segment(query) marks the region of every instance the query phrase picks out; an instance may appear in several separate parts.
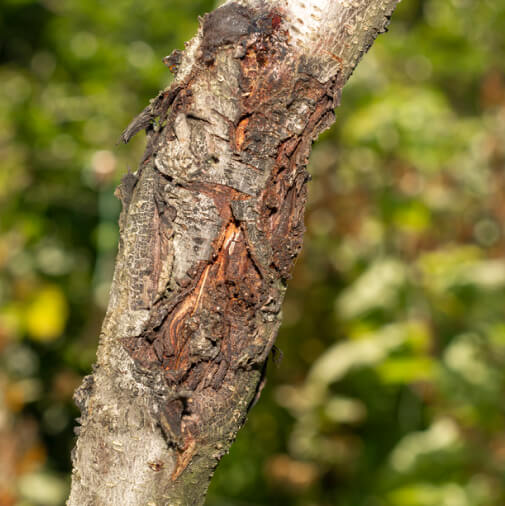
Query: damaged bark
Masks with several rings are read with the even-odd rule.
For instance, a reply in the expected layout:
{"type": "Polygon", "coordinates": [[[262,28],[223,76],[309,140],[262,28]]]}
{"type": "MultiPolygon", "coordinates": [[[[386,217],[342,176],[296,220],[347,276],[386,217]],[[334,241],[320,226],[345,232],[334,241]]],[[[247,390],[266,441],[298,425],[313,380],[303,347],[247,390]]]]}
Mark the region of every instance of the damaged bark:
{"type": "Polygon", "coordinates": [[[140,130],[147,131],[147,148],[137,173],[126,175],[116,192],[123,205],[120,221],[120,243],[108,310],[101,333],[96,366],[74,395],[81,410],[79,436],[73,456],[73,478],[69,505],[202,505],[214,468],[232,444],[261,388],[263,373],[280,324],[281,305],[294,262],[302,246],[304,228],[303,219],[309,175],[305,169],[313,140],[332,124],[342,88],[363,53],[386,26],[397,0],[247,0],[229,3],[202,18],[199,32],[183,52],[176,51],[164,61],[176,75],[171,87],[159,93],[120,137],[125,143],[140,130]]]}

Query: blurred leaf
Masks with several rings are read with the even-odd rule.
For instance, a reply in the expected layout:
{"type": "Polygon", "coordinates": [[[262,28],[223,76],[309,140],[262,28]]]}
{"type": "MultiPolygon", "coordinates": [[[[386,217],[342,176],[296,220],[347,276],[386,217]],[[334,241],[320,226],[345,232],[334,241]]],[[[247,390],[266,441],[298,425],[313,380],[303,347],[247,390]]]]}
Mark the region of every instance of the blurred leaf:
{"type": "Polygon", "coordinates": [[[57,506],[62,504],[65,500],[68,488],[66,480],[59,475],[39,472],[25,475],[19,480],[19,487],[21,495],[24,499],[41,506],[57,506]]]}
{"type": "Polygon", "coordinates": [[[400,262],[394,259],[380,259],[370,266],[368,270],[361,275],[356,281],[343,291],[336,303],[337,310],[342,317],[351,318],[375,308],[386,308],[392,305],[395,301],[399,291],[406,281],[406,271],[404,265],[400,262]]]}
{"type": "Polygon", "coordinates": [[[425,431],[410,434],[406,436],[400,441],[391,454],[391,464],[394,469],[399,472],[411,472],[419,459],[429,457],[431,453],[435,455],[437,459],[442,458],[440,452],[447,451],[451,451],[457,448],[460,438],[459,430],[453,421],[449,419],[441,419],[434,422],[432,426],[425,431]]]}
{"type": "Polygon", "coordinates": [[[38,293],[26,310],[26,322],[27,330],[32,339],[40,341],[50,341],[59,337],[64,330],[68,315],[68,305],[65,297],[62,291],[55,285],[43,287],[38,293]]]}
{"type": "Polygon", "coordinates": [[[405,342],[407,338],[407,327],[402,324],[391,324],[358,340],[339,343],[325,351],[312,367],[308,379],[309,384],[325,386],[339,380],[354,368],[372,365],[381,361],[393,350],[405,342]]]}
{"type": "Polygon", "coordinates": [[[436,368],[436,361],[427,357],[402,357],[400,358],[389,358],[377,366],[376,370],[382,380],[386,383],[409,383],[419,381],[426,381],[434,379],[436,368]]]}

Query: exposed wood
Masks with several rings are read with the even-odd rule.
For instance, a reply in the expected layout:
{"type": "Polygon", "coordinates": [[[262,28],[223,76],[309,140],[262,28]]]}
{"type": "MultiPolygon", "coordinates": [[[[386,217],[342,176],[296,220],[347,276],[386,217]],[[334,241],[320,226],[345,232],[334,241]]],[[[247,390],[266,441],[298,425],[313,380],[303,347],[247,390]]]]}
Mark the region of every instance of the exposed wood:
{"type": "Polygon", "coordinates": [[[369,1],[291,0],[245,1],[229,3],[203,18],[199,32],[182,53],[173,53],[165,62],[177,75],[171,87],[161,92],[121,136],[125,142],[143,128],[148,134],[146,153],[136,174],[126,175],[117,193],[124,206],[120,220],[121,237],[109,307],[103,326],[95,369],[75,394],[82,412],[80,433],[74,454],[74,467],[70,505],[202,505],[213,470],[234,439],[259,391],[266,361],[280,325],[280,309],[293,264],[302,246],[308,175],[306,167],[313,140],[332,124],[342,88],[361,56],[386,25],[397,0],[369,1]]]}

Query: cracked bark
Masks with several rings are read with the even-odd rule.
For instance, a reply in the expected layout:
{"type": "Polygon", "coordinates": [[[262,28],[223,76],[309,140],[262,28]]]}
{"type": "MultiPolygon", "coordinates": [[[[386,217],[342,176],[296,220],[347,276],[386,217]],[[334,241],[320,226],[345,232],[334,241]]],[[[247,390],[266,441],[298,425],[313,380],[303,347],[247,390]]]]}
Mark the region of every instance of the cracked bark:
{"type": "Polygon", "coordinates": [[[203,505],[209,481],[219,460],[227,452],[261,388],[262,375],[280,324],[280,309],[293,264],[301,248],[304,229],[303,219],[309,176],[305,168],[313,140],[334,122],[334,108],[339,102],[341,89],[364,53],[386,26],[398,0],[244,0],[229,3],[202,18],[197,36],[164,61],[177,74],[171,87],[160,92],[122,134],[124,143],[143,128],[147,133],[147,149],[136,173],[125,176],[116,193],[124,205],[120,219],[120,242],[108,310],[104,321],[93,374],[86,377],[74,396],[81,411],[79,435],[73,454],[73,474],[69,505],[203,505]]]}

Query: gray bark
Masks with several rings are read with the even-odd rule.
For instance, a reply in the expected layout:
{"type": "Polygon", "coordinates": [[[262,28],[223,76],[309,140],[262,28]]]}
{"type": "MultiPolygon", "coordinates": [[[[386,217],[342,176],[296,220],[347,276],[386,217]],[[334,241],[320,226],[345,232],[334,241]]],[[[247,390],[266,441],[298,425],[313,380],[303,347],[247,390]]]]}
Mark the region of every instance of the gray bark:
{"type": "Polygon", "coordinates": [[[161,91],[121,136],[126,143],[139,129],[147,132],[147,150],[136,173],[125,176],[117,192],[123,206],[120,222],[120,242],[109,305],[100,337],[96,365],[74,396],[81,410],[79,435],[73,455],[72,489],[67,505],[203,505],[210,478],[221,457],[227,452],[261,388],[262,374],[280,324],[280,308],[293,264],[301,248],[308,175],[305,169],[313,140],[333,123],[342,87],[379,32],[383,32],[398,0],[244,0],[228,3],[202,19],[198,33],[182,52],[174,52],[165,62],[177,73],[171,88],[161,91]]]}

